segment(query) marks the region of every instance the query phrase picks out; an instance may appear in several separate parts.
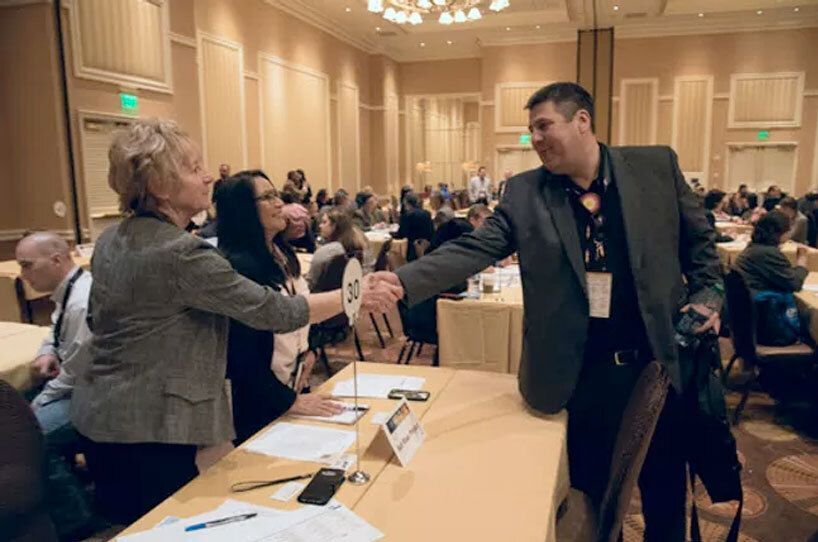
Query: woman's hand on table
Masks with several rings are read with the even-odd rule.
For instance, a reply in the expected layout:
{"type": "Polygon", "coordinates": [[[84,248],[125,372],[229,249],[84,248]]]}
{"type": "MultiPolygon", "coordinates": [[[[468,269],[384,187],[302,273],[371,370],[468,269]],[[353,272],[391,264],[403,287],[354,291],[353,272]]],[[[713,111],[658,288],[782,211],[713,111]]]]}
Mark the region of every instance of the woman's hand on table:
{"type": "Polygon", "coordinates": [[[308,393],[297,395],[296,400],[290,408],[289,413],[298,415],[311,416],[331,416],[342,413],[344,409],[343,405],[333,400],[331,396],[320,394],[308,393]]]}

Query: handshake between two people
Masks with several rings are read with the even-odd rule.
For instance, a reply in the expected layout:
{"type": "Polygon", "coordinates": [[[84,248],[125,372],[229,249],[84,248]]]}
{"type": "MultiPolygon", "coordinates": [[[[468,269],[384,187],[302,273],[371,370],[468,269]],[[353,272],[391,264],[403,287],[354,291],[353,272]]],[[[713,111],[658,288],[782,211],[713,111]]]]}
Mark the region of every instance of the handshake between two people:
{"type": "Polygon", "coordinates": [[[363,276],[362,308],[364,311],[378,313],[385,313],[395,306],[404,296],[404,290],[401,282],[395,273],[387,271],[379,271],[363,276]]]}

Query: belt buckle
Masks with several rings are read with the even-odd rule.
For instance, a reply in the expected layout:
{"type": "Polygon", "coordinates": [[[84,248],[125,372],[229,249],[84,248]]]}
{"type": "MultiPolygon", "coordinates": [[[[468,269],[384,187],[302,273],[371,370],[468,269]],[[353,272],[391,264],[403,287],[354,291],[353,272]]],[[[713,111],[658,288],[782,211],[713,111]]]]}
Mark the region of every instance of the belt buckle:
{"type": "Polygon", "coordinates": [[[614,354],[614,361],[616,366],[621,366],[626,365],[630,363],[627,358],[627,354],[631,354],[631,351],[615,351],[614,354]]]}

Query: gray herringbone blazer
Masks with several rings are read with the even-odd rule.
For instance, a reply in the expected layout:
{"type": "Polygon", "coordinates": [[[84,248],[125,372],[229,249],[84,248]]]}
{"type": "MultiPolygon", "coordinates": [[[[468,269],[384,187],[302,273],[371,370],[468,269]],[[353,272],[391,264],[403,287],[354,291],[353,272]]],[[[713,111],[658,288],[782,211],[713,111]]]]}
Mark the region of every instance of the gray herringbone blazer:
{"type": "Polygon", "coordinates": [[[91,346],[91,363],[85,376],[78,381],[72,401],[72,420],[80,433],[95,441],[124,443],[153,442],[207,445],[233,439],[234,433],[225,384],[226,347],[229,317],[255,328],[285,333],[308,323],[308,307],[304,297],[284,297],[237,274],[213,246],[173,225],[152,216],[131,217],[107,229],[97,241],[92,261],[94,279],[89,302],[90,325],[94,336],[91,346]]]}

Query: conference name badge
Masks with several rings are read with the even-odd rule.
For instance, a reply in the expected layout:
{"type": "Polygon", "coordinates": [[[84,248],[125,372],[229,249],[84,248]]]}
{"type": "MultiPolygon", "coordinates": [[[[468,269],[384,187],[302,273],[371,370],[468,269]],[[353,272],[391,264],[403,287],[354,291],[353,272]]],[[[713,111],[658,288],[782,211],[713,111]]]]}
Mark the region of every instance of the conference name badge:
{"type": "Polygon", "coordinates": [[[425,433],[417,418],[408,405],[407,401],[404,397],[389,415],[382,427],[385,435],[400,463],[403,467],[407,466],[420,447],[425,438],[425,433]]]}
{"type": "Polygon", "coordinates": [[[603,272],[588,272],[586,276],[588,291],[588,295],[590,314],[591,318],[609,318],[612,292],[612,274],[603,272]]]}

